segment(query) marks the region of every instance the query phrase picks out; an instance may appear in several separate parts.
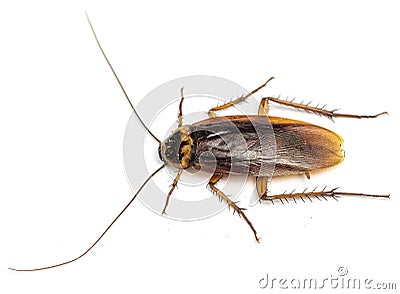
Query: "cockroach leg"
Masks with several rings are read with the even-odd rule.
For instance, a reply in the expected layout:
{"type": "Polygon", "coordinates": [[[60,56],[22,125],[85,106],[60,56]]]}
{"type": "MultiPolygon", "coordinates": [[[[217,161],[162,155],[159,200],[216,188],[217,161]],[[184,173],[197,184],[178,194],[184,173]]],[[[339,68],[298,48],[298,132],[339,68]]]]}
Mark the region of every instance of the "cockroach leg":
{"type": "Polygon", "coordinates": [[[323,189],[322,191],[316,191],[314,190],[309,192],[305,191],[298,193],[287,193],[268,196],[266,192],[261,195],[259,194],[261,200],[268,201],[280,200],[285,199],[285,200],[290,199],[294,199],[299,198],[303,200],[303,197],[307,197],[310,201],[312,196],[320,200],[322,200],[318,198],[320,197],[325,199],[329,197],[333,198],[337,201],[336,197],[343,196],[354,196],[363,197],[386,198],[390,198],[390,195],[365,194],[361,193],[343,192],[337,191],[338,188],[333,188],[335,189],[327,190],[323,189]]]}
{"type": "Polygon", "coordinates": [[[178,127],[181,127],[182,125],[182,116],[183,118],[182,110],[182,106],[184,98],[183,91],[184,88],[182,87],[180,91],[181,91],[181,98],[179,106],[178,121],[178,127]]]}
{"type": "Polygon", "coordinates": [[[263,116],[268,116],[269,112],[268,98],[267,100],[267,98],[263,98],[260,103],[258,111],[258,115],[263,116]]]}
{"type": "Polygon", "coordinates": [[[268,178],[266,177],[256,177],[256,189],[261,201],[261,199],[262,195],[266,195],[267,193],[267,188],[268,178]]]}
{"type": "Polygon", "coordinates": [[[169,203],[169,200],[172,193],[177,186],[178,181],[182,174],[183,170],[184,169],[179,169],[177,174],[174,180],[170,190],[167,196],[166,202],[164,207],[162,211],[162,214],[166,214],[166,209],[169,203]]]}
{"type": "Polygon", "coordinates": [[[313,106],[309,106],[309,104],[298,103],[296,102],[286,100],[282,100],[278,98],[271,97],[267,97],[263,99],[267,99],[269,101],[275,102],[275,103],[294,108],[303,110],[307,112],[311,112],[315,113],[319,115],[325,116],[331,119],[339,117],[348,118],[355,118],[359,119],[364,118],[375,118],[382,115],[387,114],[389,114],[385,111],[374,115],[362,115],[348,114],[336,113],[337,109],[331,110],[327,110],[323,107],[313,106]]]}
{"type": "Polygon", "coordinates": [[[252,224],[243,211],[244,209],[237,206],[237,204],[233,201],[220,190],[216,187],[215,188],[215,184],[223,177],[219,175],[213,175],[209,181],[208,185],[209,185],[210,189],[219,196],[219,197],[227,202],[229,206],[233,208],[247,223],[253,232],[256,240],[258,242],[260,242],[260,240],[255,229],[252,224]]]}
{"type": "Polygon", "coordinates": [[[215,118],[216,116],[215,112],[227,109],[231,107],[244,101],[251,96],[267,85],[274,77],[271,77],[263,84],[257,88],[245,95],[235,99],[222,105],[214,107],[209,110],[208,115],[211,118],[215,118]]]}
{"type": "Polygon", "coordinates": [[[305,173],[306,178],[309,179],[310,179],[310,174],[307,170],[305,173]]]}

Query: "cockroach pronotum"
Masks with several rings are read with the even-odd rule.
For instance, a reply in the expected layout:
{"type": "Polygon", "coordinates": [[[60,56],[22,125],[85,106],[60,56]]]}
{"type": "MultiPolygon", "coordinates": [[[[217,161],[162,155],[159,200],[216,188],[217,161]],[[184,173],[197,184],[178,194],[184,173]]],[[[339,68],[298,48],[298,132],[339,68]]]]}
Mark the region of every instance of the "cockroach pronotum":
{"type": "Polygon", "coordinates": [[[256,241],[259,242],[259,238],[253,225],[244,213],[244,209],[239,206],[219,189],[215,186],[223,177],[232,174],[255,177],[256,181],[256,190],[260,201],[268,201],[294,199],[302,199],[308,197],[335,198],[339,196],[364,196],[389,199],[389,195],[379,195],[358,193],[342,192],[337,189],[327,189],[288,193],[273,195],[268,195],[267,190],[268,179],[278,176],[302,174],[309,178],[310,173],[336,165],[343,161],[344,155],[341,147],[343,140],[339,135],[325,128],[305,122],[287,118],[269,116],[267,105],[271,102],[332,118],[375,118],[388,112],[383,112],[373,115],[362,115],[344,114],[304,104],[272,97],[262,98],[257,115],[235,115],[218,117],[216,113],[241,103],[267,85],[273,78],[268,79],[265,83],[254,90],[243,96],[209,110],[208,114],[209,118],[189,125],[183,125],[182,120],[183,115],[182,108],[184,100],[184,93],[182,87],[178,116],[178,128],[164,141],[159,140],[149,129],[140,117],[130,100],[105,53],[87,16],[90,27],[99,48],[137,118],[149,134],[159,143],[158,152],[162,165],[151,174],[139,188],[129,202],[91,246],[79,256],[68,261],[45,267],[30,269],[22,269],[8,268],[15,271],[35,271],[58,267],[76,261],[88,253],[100,240],[131,204],[151,178],[166,166],[172,166],[178,169],[177,173],[166,199],[162,213],[165,213],[171,196],[184,170],[195,169],[203,169],[212,172],[208,185],[210,189],[244,219],[254,235],[256,241]],[[267,165],[274,161],[274,168],[272,172],[268,169],[263,169],[263,164],[267,165]],[[275,142],[274,148],[268,147],[272,135],[275,142]],[[200,156],[209,153],[200,161],[200,156]]]}

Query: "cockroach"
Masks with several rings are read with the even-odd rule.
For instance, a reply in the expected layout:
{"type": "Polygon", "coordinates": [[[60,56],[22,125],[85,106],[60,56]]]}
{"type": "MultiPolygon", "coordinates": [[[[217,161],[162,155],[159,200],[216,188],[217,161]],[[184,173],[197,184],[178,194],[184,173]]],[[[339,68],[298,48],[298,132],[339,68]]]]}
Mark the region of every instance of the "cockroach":
{"type": "Polygon", "coordinates": [[[181,96],[178,115],[178,128],[167,138],[163,141],[159,140],[149,129],[140,117],[132,103],[104,51],[99,41],[88,16],[86,16],[97,44],[134,113],[147,132],[159,143],[158,152],[162,165],[151,174],[142,184],[128,203],[92,245],[79,256],[68,261],[45,267],[30,269],[22,269],[8,268],[15,271],[35,271],[58,267],[76,261],[88,253],[101,239],[135,199],[149,180],[166,166],[172,166],[178,169],[177,173],[166,199],[162,214],[165,214],[171,196],[184,170],[193,169],[211,170],[212,175],[208,183],[209,188],[243,218],[251,230],[257,242],[261,242],[253,225],[244,213],[244,209],[240,207],[223,192],[215,186],[222,178],[231,174],[254,177],[256,181],[256,189],[260,201],[268,201],[294,199],[292,200],[314,197],[326,198],[330,197],[335,199],[339,196],[364,196],[388,199],[390,195],[381,195],[346,192],[340,192],[337,188],[288,193],[273,195],[268,195],[267,190],[268,179],[273,177],[303,174],[309,179],[310,173],[336,165],[343,161],[344,155],[341,147],[343,140],[339,135],[325,128],[310,123],[288,118],[269,116],[268,106],[269,102],[275,103],[324,116],[330,119],[339,118],[375,118],[388,113],[384,112],[373,115],[364,115],[344,114],[304,104],[272,97],[262,98],[257,115],[235,115],[218,117],[216,113],[241,103],[267,85],[273,77],[254,90],[243,96],[209,110],[208,114],[209,118],[189,125],[183,125],[183,114],[182,109],[184,98],[183,88],[181,88],[181,96]],[[263,165],[269,165],[273,161],[275,170],[263,169],[263,165]],[[275,148],[267,148],[271,139],[275,141],[275,148]],[[201,162],[200,156],[208,153],[201,162]]]}

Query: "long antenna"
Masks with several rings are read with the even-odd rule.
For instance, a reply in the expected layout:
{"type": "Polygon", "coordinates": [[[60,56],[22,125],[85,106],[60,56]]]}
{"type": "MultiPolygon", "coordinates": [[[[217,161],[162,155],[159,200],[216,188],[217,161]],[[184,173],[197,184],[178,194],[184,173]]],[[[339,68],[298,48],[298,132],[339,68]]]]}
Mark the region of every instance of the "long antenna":
{"type": "Polygon", "coordinates": [[[22,271],[26,272],[31,271],[37,271],[42,270],[49,269],[65,265],[73,262],[81,258],[87,254],[102,238],[112,226],[126,210],[131,204],[150,179],[162,169],[166,166],[164,164],[160,167],[147,178],[132,198],[128,203],[115,218],[98,238],[87,250],[77,257],[62,263],[56,264],[55,265],[38,268],[30,269],[23,269],[9,268],[9,270],[18,271],[22,271]]]}
{"type": "Polygon", "coordinates": [[[143,121],[139,115],[134,107],[117,75],[106,55],[98,39],[92,24],[86,11],[85,12],[86,16],[91,29],[95,39],[101,52],[110,68],[120,87],[123,93],[134,112],[140,122],[149,134],[159,143],[161,143],[161,142],[150,130],[143,121]]]}

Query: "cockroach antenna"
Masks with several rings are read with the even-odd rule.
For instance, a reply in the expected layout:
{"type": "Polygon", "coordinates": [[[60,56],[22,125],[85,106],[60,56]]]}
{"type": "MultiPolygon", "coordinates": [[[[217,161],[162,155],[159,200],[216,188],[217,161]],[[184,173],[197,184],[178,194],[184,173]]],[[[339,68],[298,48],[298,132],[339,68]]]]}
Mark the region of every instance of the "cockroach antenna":
{"type": "MultiPolygon", "coordinates": [[[[25,269],[9,268],[9,270],[23,272],[29,272],[42,270],[54,268],[68,264],[73,262],[81,258],[87,254],[102,238],[119,218],[133,202],[144,187],[150,180],[154,176],[166,166],[165,163],[152,173],[143,183],[136,192],[132,198],[114,219],[98,238],[89,248],[80,255],[70,260],[64,262],[49,266],[29,269],[25,269]]],[[[149,129],[142,120],[136,111],[131,102],[129,98],[111,64],[105,54],[99,42],[93,27],[91,23],[87,13],[85,12],[88,21],[97,43],[103,55],[112,71],[122,90],[125,96],[137,117],[146,130],[157,142],[162,143],[149,129]]]]}
{"type": "Polygon", "coordinates": [[[81,258],[87,254],[102,238],[112,226],[126,210],[131,204],[147,183],[152,177],[165,167],[165,164],[164,164],[151,174],[143,183],[132,198],[128,203],[115,218],[92,245],[85,251],[80,255],[79,256],[67,261],[57,264],[49,266],[38,268],[28,269],[24,269],[8,268],[9,270],[23,272],[28,272],[37,271],[54,268],[68,264],[73,262],[81,258]]]}
{"type": "Polygon", "coordinates": [[[131,107],[136,116],[147,132],[159,143],[161,143],[161,142],[150,130],[141,118],[137,112],[131,101],[124,88],[114,69],[106,55],[99,41],[93,26],[88,15],[86,11],[85,10],[86,17],[97,44],[101,52],[110,68],[120,87],[123,93],[131,107]]]}

